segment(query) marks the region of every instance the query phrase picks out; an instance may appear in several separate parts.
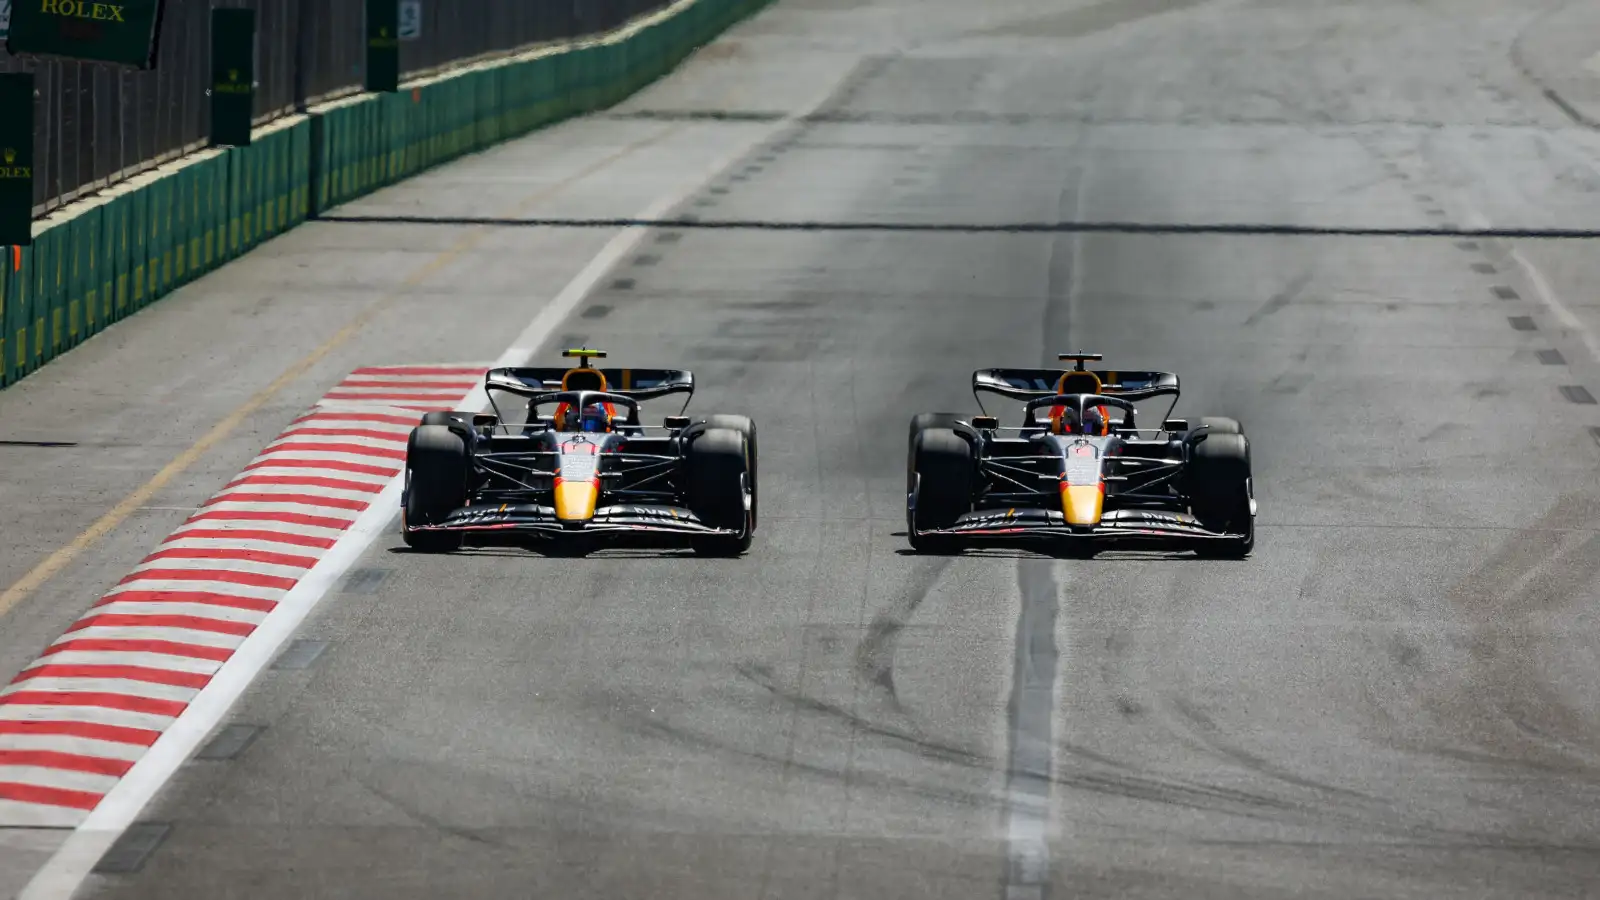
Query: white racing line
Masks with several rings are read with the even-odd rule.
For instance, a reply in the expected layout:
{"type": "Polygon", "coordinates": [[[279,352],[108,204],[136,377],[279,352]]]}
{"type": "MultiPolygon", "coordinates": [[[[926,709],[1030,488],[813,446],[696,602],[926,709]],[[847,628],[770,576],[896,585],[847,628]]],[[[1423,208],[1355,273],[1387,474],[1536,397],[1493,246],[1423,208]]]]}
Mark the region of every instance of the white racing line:
{"type": "MultiPolygon", "coordinates": [[[[391,481],[368,508],[304,576],[226,662],[193,701],[63,843],[18,895],[18,900],[70,900],[104,854],[211,733],[328,592],[397,516],[404,473],[391,481]]],[[[648,226],[633,226],[619,232],[533,320],[493,365],[497,367],[525,365],[549,334],[569,315],[598,282],[650,232],[648,226]]],[[[670,212],[748,153],[818,110],[837,89],[837,80],[802,110],[778,121],[742,143],[681,190],[658,199],[635,218],[648,221],[670,212]]],[[[487,393],[480,383],[455,408],[481,410],[487,406],[487,393]]]]}
{"type": "MultiPolygon", "coordinates": [[[[1536,266],[1524,256],[1516,246],[1508,243],[1507,248],[1511,259],[1515,262],[1534,290],[1539,300],[1555,316],[1562,326],[1581,341],[1594,361],[1600,362],[1600,338],[1568,307],[1563,303],[1559,295],[1536,266]]],[[[1464,210],[1464,220],[1470,228],[1484,230],[1492,227],[1491,220],[1476,209],[1469,207],[1464,210]]]]}

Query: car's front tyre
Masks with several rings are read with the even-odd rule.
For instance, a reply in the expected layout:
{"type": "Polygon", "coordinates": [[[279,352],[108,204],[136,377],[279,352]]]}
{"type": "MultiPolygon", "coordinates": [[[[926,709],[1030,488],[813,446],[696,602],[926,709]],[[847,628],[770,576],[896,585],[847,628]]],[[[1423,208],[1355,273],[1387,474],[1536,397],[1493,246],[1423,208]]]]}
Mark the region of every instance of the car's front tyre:
{"type": "Polygon", "coordinates": [[[974,470],[972,445],[950,428],[931,427],[916,433],[912,440],[910,501],[908,513],[908,539],[917,552],[946,552],[957,548],[958,542],[946,536],[920,535],[919,532],[948,528],[972,508],[974,470]]]}
{"type": "Polygon", "coordinates": [[[737,556],[748,550],[753,541],[753,515],[746,508],[745,497],[751,483],[752,454],[743,434],[732,429],[711,427],[697,436],[689,446],[685,460],[688,507],[707,526],[735,531],[734,535],[705,535],[692,538],[691,545],[697,554],[711,556],[737,556]]]}
{"type": "MultiPolygon", "coordinates": [[[[437,524],[465,504],[470,464],[467,448],[461,436],[445,425],[429,424],[414,428],[408,443],[403,511],[405,523],[409,525],[437,524]]],[[[462,546],[462,535],[458,532],[413,532],[403,530],[402,536],[408,546],[423,552],[449,552],[462,546]]]]}
{"type": "Polygon", "coordinates": [[[1187,479],[1192,511],[1204,527],[1211,531],[1239,535],[1235,538],[1203,540],[1195,548],[1198,555],[1208,558],[1242,559],[1250,554],[1254,547],[1253,480],[1249,442],[1243,434],[1213,433],[1204,438],[1194,447],[1187,479]]]}
{"type": "Polygon", "coordinates": [[[748,460],[751,501],[750,517],[752,530],[758,525],[759,513],[758,444],[756,427],[752,419],[743,415],[729,414],[711,414],[697,421],[709,429],[729,429],[740,433],[745,438],[748,460]]]}
{"type": "Polygon", "coordinates": [[[921,413],[912,417],[909,428],[908,437],[907,480],[907,494],[914,489],[914,461],[917,437],[920,433],[929,429],[954,429],[963,419],[963,415],[956,413],[921,413]]]}

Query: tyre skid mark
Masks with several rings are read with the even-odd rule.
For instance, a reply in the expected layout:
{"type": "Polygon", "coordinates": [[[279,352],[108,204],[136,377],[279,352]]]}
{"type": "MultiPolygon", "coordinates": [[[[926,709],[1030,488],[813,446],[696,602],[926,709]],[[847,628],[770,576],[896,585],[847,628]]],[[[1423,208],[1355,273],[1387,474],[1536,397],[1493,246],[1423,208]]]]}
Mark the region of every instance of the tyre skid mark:
{"type": "MultiPolygon", "coordinates": [[[[782,753],[737,746],[656,718],[636,716],[624,726],[632,733],[652,737],[676,744],[761,763],[813,777],[881,789],[900,791],[930,800],[974,804],[996,803],[999,799],[979,790],[966,790],[932,778],[924,782],[878,770],[862,768],[850,771],[841,758],[839,765],[833,766],[793,759],[782,753]]],[[[892,732],[889,736],[904,740],[892,732]]],[[[958,755],[968,752],[957,750],[958,755]]]]}
{"type": "Polygon", "coordinates": [[[1600,495],[1580,491],[1563,495],[1539,518],[1505,540],[1442,595],[1445,602],[1463,618],[1470,631],[1465,640],[1434,644],[1431,653],[1415,652],[1414,676],[1403,688],[1403,694],[1388,701],[1415,708],[1416,714],[1394,714],[1388,742],[1404,750],[1448,758],[1495,770],[1533,770],[1590,780],[1600,768],[1600,756],[1593,751],[1600,728],[1592,712],[1579,706],[1541,671],[1541,641],[1548,631],[1538,623],[1543,617],[1565,613],[1591,594],[1593,582],[1600,576],[1600,538],[1585,530],[1563,531],[1552,537],[1552,529],[1587,529],[1600,519],[1600,495]]]}
{"type": "Polygon", "coordinates": [[[898,638],[917,609],[926,598],[951,562],[951,558],[938,558],[933,565],[919,571],[907,593],[899,600],[877,614],[868,626],[867,635],[857,644],[855,665],[857,676],[862,680],[880,687],[887,695],[887,701],[896,713],[905,713],[894,682],[894,664],[898,638]]]}
{"type": "Polygon", "coordinates": [[[743,678],[783,701],[804,710],[834,718],[859,732],[905,746],[920,756],[945,762],[979,768],[993,765],[993,760],[986,755],[972,750],[934,741],[922,735],[870,721],[840,706],[784,688],[773,679],[770,672],[759,666],[743,665],[734,670],[743,678]]]}

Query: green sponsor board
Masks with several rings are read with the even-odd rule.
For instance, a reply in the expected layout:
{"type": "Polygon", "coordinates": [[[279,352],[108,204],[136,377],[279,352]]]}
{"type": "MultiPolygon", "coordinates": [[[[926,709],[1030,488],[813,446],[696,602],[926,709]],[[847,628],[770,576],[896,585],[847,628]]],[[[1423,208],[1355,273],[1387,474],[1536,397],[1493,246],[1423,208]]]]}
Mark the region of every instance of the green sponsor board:
{"type": "Polygon", "coordinates": [[[120,198],[111,198],[102,206],[99,249],[97,253],[96,276],[99,282],[98,293],[99,310],[97,316],[102,328],[118,319],[115,308],[116,282],[119,255],[118,248],[120,239],[119,224],[120,198]]]}
{"type": "Polygon", "coordinates": [[[88,267],[87,258],[89,242],[93,237],[93,224],[99,218],[88,211],[74,217],[63,228],[62,266],[65,277],[61,295],[67,304],[67,335],[63,349],[75,346],[86,336],[85,286],[88,267]]]}
{"type": "Polygon", "coordinates": [[[23,282],[14,265],[13,249],[0,248],[4,258],[0,260],[0,385],[9,384],[25,375],[27,320],[23,282]],[[19,345],[23,348],[22,353],[15,350],[19,345]]]}
{"type": "Polygon", "coordinates": [[[255,71],[255,11],[251,9],[223,8],[211,10],[211,64],[210,105],[211,117],[210,140],[215,145],[248,146],[251,141],[251,123],[253,110],[255,71]]]}
{"type": "Polygon", "coordinates": [[[8,313],[11,306],[15,305],[14,295],[16,291],[12,285],[11,272],[12,267],[11,260],[12,249],[0,248],[4,255],[3,263],[0,267],[0,387],[11,381],[7,352],[7,336],[12,332],[12,325],[8,313]]]}
{"type": "Polygon", "coordinates": [[[131,199],[124,193],[110,203],[115,259],[114,317],[120,319],[128,313],[130,296],[131,249],[130,238],[131,216],[131,199]]]}
{"type": "Polygon", "coordinates": [[[130,193],[127,199],[129,233],[132,239],[132,245],[128,260],[128,277],[130,288],[129,302],[131,311],[136,311],[146,304],[146,282],[148,243],[147,219],[150,191],[143,187],[130,193]]]}
{"type": "Polygon", "coordinates": [[[170,245],[167,240],[170,223],[171,198],[171,181],[167,177],[153,181],[146,189],[147,199],[146,222],[147,236],[145,303],[153,302],[165,292],[163,274],[165,265],[170,265],[170,245]]]}
{"type": "Polygon", "coordinates": [[[394,92],[398,90],[399,78],[399,13],[398,0],[366,0],[366,56],[365,89],[372,92],[394,92]]]}
{"type": "Polygon", "coordinates": [[[125,65],[145,69],[155,68],[158,36],[164,0],[30,0],[13,0],[6,50],[13,55],[36,54],[125,65]]]}
{"type": "Polygon", "coordinates": [[[174,196],[172,227],[173,264],[169,285],[174,289],[188,281],[188,274],[192,264],[189,256],[191,231],[190,226],[193,204],[194,166],[190,165],[173,174],[174,196]]]}
{"type": "Polygon", "coordinates": [[[0,77],[0,247],[32,244],[32,219],[34,127],[34,75],[25,73],[2,73],[0,77]]]}

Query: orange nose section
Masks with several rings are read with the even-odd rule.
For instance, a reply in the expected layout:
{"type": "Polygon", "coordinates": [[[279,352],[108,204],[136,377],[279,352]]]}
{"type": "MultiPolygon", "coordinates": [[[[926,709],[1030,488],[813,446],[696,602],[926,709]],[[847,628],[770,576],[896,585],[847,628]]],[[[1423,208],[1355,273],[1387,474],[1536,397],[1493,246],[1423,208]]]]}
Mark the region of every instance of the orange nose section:
{"type": "Polygon", "coordinates": [[[1103,511],[1104,485],[1073,485],[1063,482],[1060,489],[1063,513],[1068,524],[1086,526],[1099,524],[1103,511]]]}
{"type": "Polygon", "coordinates": [[[589,520],[593,517],[598,494],[598,485],[592,481],[558,481],[555,485],[554,494],[556,514],[558,519],[569,521],[589,520]]]}

